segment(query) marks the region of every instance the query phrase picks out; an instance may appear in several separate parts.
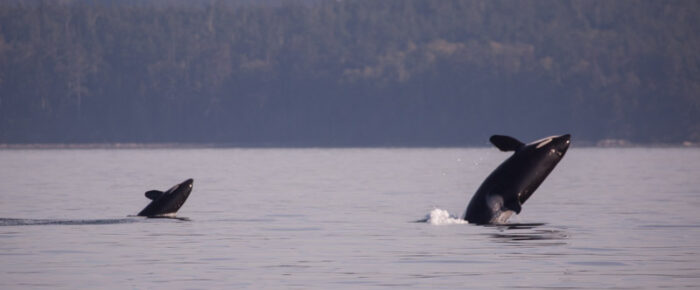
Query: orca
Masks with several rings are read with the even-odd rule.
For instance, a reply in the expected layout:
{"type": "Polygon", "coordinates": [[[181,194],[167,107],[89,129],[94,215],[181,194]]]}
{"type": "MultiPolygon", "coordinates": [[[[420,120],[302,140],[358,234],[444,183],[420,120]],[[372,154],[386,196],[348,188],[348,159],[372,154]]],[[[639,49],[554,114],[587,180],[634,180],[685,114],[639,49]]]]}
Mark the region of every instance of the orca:
{"type": "Polygon", "coordinates": [[[490,142],[503,152],[513,151],[514,153],[500,165],[486,178],[473,196],[466,209],[463,219],[474,224],[504,224],[513,213],[519,214],[525,201],[529,198],[563,157],[569,147],[571,138],[570,134],[548,137],[526,144],[510,136],[494,135],[490,137],[490,142]]]}
{"type": "Polygon", "coordinates": [[[150,190],[145,193],[146,197],[152,200],[142,211],[138,213],[138,216],[153,217],[163,217],[174,216],[177,211],[181,208],[190,194],[193,188],[193,179],[190,178],[181,183],[177,184],[168,190],[164,192],[156,190],[150,190]]]}

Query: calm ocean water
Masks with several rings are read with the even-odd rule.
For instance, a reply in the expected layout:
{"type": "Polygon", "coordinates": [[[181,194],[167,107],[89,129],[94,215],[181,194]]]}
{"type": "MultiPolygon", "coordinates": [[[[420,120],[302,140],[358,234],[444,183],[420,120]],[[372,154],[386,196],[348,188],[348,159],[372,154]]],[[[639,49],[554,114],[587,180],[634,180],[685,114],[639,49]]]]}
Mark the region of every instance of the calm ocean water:
{"type": "Polygon", "coordinates": [[[453,217],[462,215],[469,199],[486,176],[509,155],[492,148],[471,149],[254,149],[0,150],[0,289],[38,288],[57,289],[207,289],[216,288],[349,289],[382,287],[459,289],[464,288],[575,288],[618,289],[700,287],[700,149],[612,149],[572,148],[550,176],[510,222],[524,225],[508,227],[486,227],[458,223],[453,217]],[[149,203],[142,193],[151,189],[164,190],[190,177],[195,179],[194,190],[178,215],[191,220],[130,218],[149,203]],[[413,223],[432,213],[431,223],[413,223]]]}

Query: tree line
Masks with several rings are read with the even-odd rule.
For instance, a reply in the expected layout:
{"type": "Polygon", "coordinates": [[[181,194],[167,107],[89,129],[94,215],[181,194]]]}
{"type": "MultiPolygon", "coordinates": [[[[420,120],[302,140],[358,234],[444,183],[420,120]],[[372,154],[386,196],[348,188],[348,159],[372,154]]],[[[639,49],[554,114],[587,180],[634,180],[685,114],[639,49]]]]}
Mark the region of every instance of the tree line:
{"type": "Polygon", "coordinates": [[[491,133],[511,134],[525,139],[570,132],[579,140],[624,139],[639,143],[700,142],[700,19],[700,1],[489,1],[354,0],[348,1],[285,1],[260,4],[229,1],[176,2],[140,1],[14,1],[0,3],[0,143],[107,142],[198,142],[261,146],[452,146],[483,144],[491,133]]]}

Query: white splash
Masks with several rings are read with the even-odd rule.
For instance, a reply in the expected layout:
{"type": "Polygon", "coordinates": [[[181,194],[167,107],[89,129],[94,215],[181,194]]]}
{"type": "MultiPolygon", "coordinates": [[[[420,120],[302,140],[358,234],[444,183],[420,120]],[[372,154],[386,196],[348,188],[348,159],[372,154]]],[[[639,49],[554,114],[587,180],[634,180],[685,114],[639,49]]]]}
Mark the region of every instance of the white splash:
{"type": "Polygon", "coordinates": [[[443,209],[435,208],[428,214],[425,221],[433,225],[439,225],[460,224],[467,224],[468,222],[455,216],[451,216],[448,211],[443,209]]]}

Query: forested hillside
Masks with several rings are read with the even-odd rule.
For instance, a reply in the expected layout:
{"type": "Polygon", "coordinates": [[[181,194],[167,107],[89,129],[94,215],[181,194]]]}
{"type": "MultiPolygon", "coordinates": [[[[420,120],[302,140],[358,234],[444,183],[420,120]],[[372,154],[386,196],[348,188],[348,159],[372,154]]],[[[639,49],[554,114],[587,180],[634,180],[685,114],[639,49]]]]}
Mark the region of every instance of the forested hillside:
{"type": "Polygon", "coordinates": [[[206,0],[193,5],[181,2],[59,1],[0,2],[0,143],[162,142],[227,143],[248,146],[450,146],[484,144],[491,133],[511,134],[525,140],[560,133],[572,133],[575,140],[626,139],[636,143],[661,143],[700,142],[700,1],[498,1],[348,0],[344,1],[286,1],[266,5],[206,0]]]}

